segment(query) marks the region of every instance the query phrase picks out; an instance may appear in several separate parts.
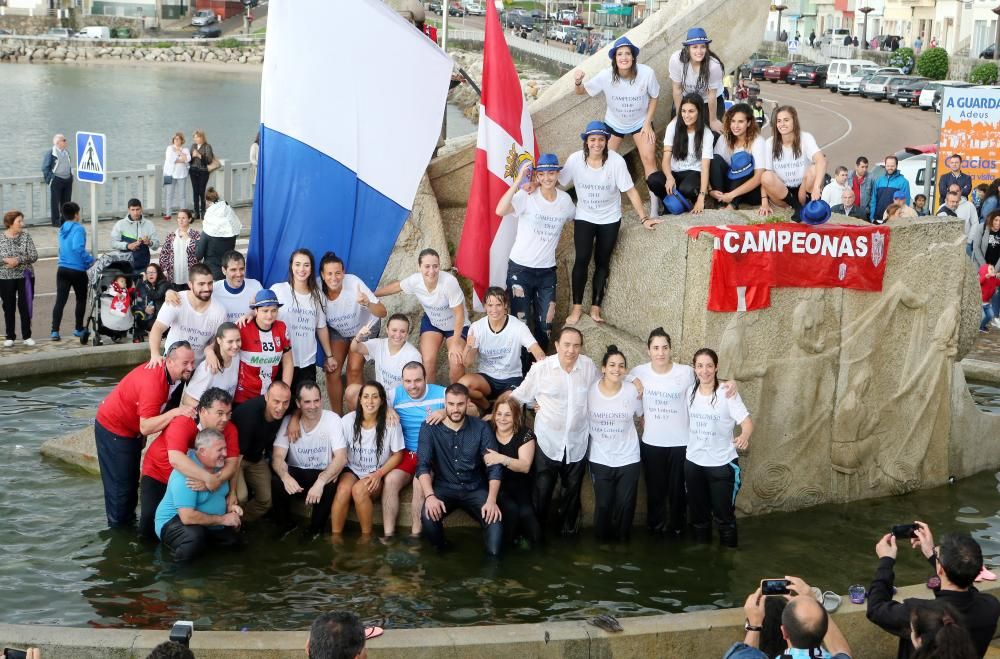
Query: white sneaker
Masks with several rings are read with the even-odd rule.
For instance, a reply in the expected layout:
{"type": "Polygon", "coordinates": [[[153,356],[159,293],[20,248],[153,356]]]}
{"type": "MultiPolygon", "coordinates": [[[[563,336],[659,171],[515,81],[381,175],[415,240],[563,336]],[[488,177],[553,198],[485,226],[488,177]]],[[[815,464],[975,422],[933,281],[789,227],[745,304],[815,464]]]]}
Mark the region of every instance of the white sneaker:
{"type": "Polygon", "coordinates": [[[990,325],[997,328],[998,329],[1000,329],[1000,318],[994,318],[994,319],[990,321],[990,325]]]}
{"type": "Polygon", "coordinates": [[[10,339],[6,339],[3,343],[4,347],[11,347],[14,345],[14,341],[10,339]]]}
{"type": "Polygon", "coordinates": [[[36,343],[33,338],[28,338],[23,341],[23,345],[31,347],[36,345],[36,343]]]}

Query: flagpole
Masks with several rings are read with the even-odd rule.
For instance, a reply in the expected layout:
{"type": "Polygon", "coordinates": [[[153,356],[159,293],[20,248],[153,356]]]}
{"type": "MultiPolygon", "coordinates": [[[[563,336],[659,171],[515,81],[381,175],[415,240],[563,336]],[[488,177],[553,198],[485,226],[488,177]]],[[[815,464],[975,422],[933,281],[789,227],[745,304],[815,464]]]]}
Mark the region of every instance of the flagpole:
{"type": "Polygon", "coordinates": [[[448,28],[448,24],[450,0],[445,0],[442,4],[442,28],[441,47],[443,51],[447,52],[448,28]]]}

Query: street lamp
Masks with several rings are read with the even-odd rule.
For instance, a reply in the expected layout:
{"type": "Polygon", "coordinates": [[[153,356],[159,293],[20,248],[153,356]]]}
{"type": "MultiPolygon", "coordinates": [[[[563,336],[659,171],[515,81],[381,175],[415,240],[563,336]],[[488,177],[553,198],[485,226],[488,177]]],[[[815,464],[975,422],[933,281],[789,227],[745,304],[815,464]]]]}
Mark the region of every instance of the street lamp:
{"type": "Polygon", "coordinates": [[[869,6],[865,6],[856,10],[864,14],[863,29],[863,38],[862,43],[864,50],[869,48],[867,37],[867,28],[868,14],[874,10],[874,8],[869,6]]]}
{"type": "Polygon", "coordinates": [[[992,9],[992,12],[997,15],[997,25],[994,46],[993,60],[1000,60],[1000,5],[992,9]]]}
{"type": "Polygon", "coordinates": [[[781,4],[776,4],[771,6],[772,11],[776,11],[778,15],[777,22],[777,40],[780,40],[781,30],[781,15],[784,10],[788,9],[788,6],[781,4]]]}

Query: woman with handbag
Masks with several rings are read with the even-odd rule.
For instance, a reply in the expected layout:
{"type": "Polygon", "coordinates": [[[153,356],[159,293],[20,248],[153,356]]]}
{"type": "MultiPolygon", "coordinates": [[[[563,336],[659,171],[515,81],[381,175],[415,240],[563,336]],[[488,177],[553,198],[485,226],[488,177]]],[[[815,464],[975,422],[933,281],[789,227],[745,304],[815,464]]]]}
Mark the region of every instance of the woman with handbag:
{"type": "Polygon", "coordinates": [[[2,219],[6,231],[0,232],[0,298],[4,314],[6,336],[3,345],[9,347],[13,346],[15,335],[15,311],[20,314],[23,345],[34,346],[35,342],[31,337],[31,321],[34,286],[34,276],[32,264],[38,260],[38,253],[31,237],[24,229],[24,215],[19,211],[13,210],[6,213],[2,219]]]}
{"type": "Polygon", "coordinates": [[[194,131],[193,136],[194,143],[191,150],[190,175],[194,198],[193,207],[193,220],[200,220],[204,217],[206,204],[205,197],[206,188],[211,172],[218,168],[220,164],[215,157],[212,147],[206,141],[205,132],[199,129],[194,131]]]}
{"type": "Polygon", "coordinates": [[[182,132],[176,132],[173,137],[171,143],[166,150],[163,168],[164,200],[164,220],[170,220],[175,209],[184,207],[185,183],[188,177],[191,152],[184,146],[185,138],[182,132]]]}

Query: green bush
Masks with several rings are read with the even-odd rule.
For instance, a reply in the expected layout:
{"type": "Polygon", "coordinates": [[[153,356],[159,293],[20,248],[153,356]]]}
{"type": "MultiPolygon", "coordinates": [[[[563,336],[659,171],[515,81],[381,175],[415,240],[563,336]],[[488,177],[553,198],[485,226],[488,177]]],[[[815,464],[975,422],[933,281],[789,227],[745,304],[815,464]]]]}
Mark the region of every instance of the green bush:
{"type": "Polygon", "coordinates": [[[171,48],[174,44],[170,42],[158,42],[153,46],[156,48],[164,49],[169,48],[171,48]]]}
{"type": "Polygon", "coordinates": [[[917,72],[923,76],[935,80],[942,80],[946,78],[949,70],[949,60],[947,52],[944,48],[937,47],[929,49],[921,53],[917,61],[917,72]]]}
{"type": "Polygon", "coordinates": [[[896,52],[892,54],[889,60],[888,66],[899,68],[905,72],[908,66],[912,68],[914,61],[914,51],[910,48],[899,48],[896,52]]]}
{"type": "Polygon", "coordinates": [[[222,39],[217,42],[216,46],[220,48],[242,48],[242,42],[235,38],[230,37],[222,39]]]}
{"type": "Polygon", "coordinates": [[[975,66],[972,70],[969,77],[969,81],[975,84],[995,84],[998,79],[998,68],[996,62],[988,62],[975,66]]]}

